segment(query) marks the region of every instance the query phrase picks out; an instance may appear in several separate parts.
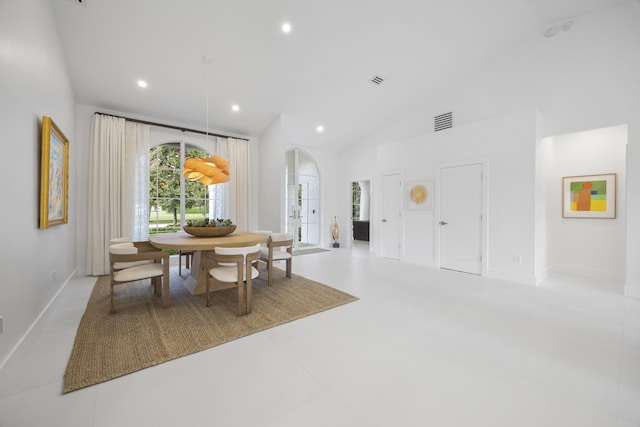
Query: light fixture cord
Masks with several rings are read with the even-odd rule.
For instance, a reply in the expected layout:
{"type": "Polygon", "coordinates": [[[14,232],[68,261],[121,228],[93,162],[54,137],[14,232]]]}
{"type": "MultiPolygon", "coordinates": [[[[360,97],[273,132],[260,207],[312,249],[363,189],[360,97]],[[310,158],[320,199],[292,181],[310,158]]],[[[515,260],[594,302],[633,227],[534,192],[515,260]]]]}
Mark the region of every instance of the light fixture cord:
{"type": "Polygon", "coordinates": [[[206,89],[206,138],[207,144],[209,141],[209,128],[208,124],[209,120],[209,78],[208,67],[209,63],[205,61],[205,75],[206,85],[205,83],[206,89]]]}

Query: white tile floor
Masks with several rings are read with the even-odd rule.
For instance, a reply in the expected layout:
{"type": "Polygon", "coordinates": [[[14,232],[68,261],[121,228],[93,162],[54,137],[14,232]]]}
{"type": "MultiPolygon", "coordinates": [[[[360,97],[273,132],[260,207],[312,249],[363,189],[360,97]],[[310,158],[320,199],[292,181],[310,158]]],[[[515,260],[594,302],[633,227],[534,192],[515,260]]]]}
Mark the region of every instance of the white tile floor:
{"type": "Polygon", "coordinates": [[[617,427],[640,426],[640,300],[622,297],[620,283],[570,277],[554,277],[537,288],[374,257],[362,250],[341,249],[294,258],[294,272],[324,282],[360,297],[359,301],[205,351],[62,396],[62,378],[76,330],[95,279],[81,277],[70,282],[50,309],[46,326],[28,355],[0,386],[0,427],[47,426],[83,427],[168,426],[354,427],[361,426],[506,426],[617,427]]]}

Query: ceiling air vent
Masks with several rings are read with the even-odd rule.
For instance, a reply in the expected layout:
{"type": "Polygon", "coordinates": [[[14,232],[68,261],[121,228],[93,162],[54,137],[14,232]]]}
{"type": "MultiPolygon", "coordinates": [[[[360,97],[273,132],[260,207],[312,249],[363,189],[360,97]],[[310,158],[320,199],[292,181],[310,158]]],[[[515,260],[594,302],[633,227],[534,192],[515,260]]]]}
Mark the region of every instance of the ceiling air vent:
{"type": "Polygon", "coordinates": [[[435,132],[451,128],[453,127],[453,115],[452,111],[447,113],[444,113],[434,117],[434,128],[435,132]]]}
{"type": "Polygon", "coordinates": [[[377,85],[379,85],[385,80],[382,77],[378,76],[374,76],[371,80],[371,82],[377,85]]]}

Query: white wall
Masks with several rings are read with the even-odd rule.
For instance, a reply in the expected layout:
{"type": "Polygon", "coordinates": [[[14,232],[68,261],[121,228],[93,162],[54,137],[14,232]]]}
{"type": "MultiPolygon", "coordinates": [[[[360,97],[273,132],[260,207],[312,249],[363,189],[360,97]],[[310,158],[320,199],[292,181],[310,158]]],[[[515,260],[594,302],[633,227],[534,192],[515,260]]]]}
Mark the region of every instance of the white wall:
{"type": "MultiPolygon", "coordinates": [[[[0,213],[0,222],[3,226],[3,243],[0,248],[0,260],[3,277],[0,289],[0,314],[4,319],[4,331],[0,338],[0,368],[7,362],[10,355],[63,285],[74,273],[76,262],[77,181],[77,142],[75,136],[73,93],[54,22],[51,2],[46,0],[0,1],[0,115],[1,119],[0,138],[4,154],[3,165],[0,169],[0,199],[4,202],[0,213]],[[39,184],[40,172],[41,118],[45,115],[51,117],[70,141],[69,200],[68,223],[43,230],[39,229],[39,184]]],[[[28,351],[27,344],[17,351],[28,351]]],[[[0,369],[1,378],[8,369],[0,369]]],[[[12,360],[20,359],[18,353],[12,360]]],[[[36,330],[29,337],[37,336],[36,330]]]]}
{"type": "MultiPolygon", "coordinates": [[[[339,155],[337,169],[339,176],[338,191],[349,184],[351,163],[358,154],[365,153],[373,147],[433,133],[432,116],[452,110],[456,127],[538,107],[541,113],[536,138],[545,137],[623,124],[629,124],[629,137],[627,159],[627,233],[626,294],[640,296],[640,217],[640,129],[640,78],[640,24],[640,3],[632,2],[613,9],[575,18],[572,31],[562,32],[551,38],[543,37],[544,28],[526,39],[515,42],[513,48],[487,60],[485,65],[469,71],[465,78],[435,94],[431,94],[415,111],[381,127],[339,155]]],[[[371,165],[358,168],[358,174],[370,175],[383,168],[385,159],[379,158],[371,165]]],[[[506,252],[499,255],[497,270],[510,271],[506,252]]],[[[544,270],[543,249],[531,247],[543,261],[534,268],[536,274],[544,270]]],[[[533,184],[530,190],[542,195],[539,185],[533,184]]],[[[348,211],[347,200],[340,209],[348,211]]],[[[504,217],[510,215],[506,210],[498,215],[504,217]]],[[[544,227],[539,218],[535,226],[544,227]]],[[[379,189],[374,189],[374,198],[379,194],[379,189]]],[[[531,232],[537,235],[541,233],[540,229],[531,232]]],[[[535,150],[530,155],[535,158],[535,150]]]]}
{"type": "Polygon", "coordinates": [[[395,169],[403,171],[405,181],[420,179],[434,179],[436,204],[434,210],[407,210],[403,205],[403,218],[402,259],[435,266],[439,265],[438,228],[439,171],[440,167],[465,162],[485,162],[485,177],[487,190],[485,211],[486,215],[485,267],[486,275],[534,284],[534,213],[535,161],[537,112],[532,109],[510,115],[482,121],[389,144],[380,145],[378,151],[378,162],[386,169],[395,169]],[[514,264],[513,255],[521,256],[522,261],[514,264]]]}
{"type": "Polygon", "coordinates": [[[277,232],[284,231],[283,213],[284,199],[284,172],[285,168],[284,139],[282,128],[282,117],[278,117],[259,137],[258,157],[259,161],[259,177],[257,198],[259,202],[259,215],[257,229],[277,232]]]}
{"type": "MultiPolygon", "coordinates": [[[[350,226],[349,220],[352,214],[351,207],[352,196],[351,183],[355,181],[369,181],[369,207],[370,233],[369,250],[374,253],[377,249],[374,235],[376,231],[374,227],[376,220],[375,205],[377,201],[375,193],[377,186],[375,178],[378,163],[377,152],[377,145],[373,143],[368,146],[364,142],[348,147],[338,155],[336,163],[332,165],[326,165],[324,170],[325,174],[333,174],[337,186],[334,192],[337,216],[346,219],[342,222],[346,228],[350,226]]],[[[351,247],[352,243],[349,238],[352,233],[345,229],[346,233],[341,233],[341,247],[351,247]]]]}
{"type": "Polygon", "coordinates": [[[640,298],[640,256],[640,108],[637,108],[633,117],[629,121],[627,153],[627,166],[626,170],[627,176],[627,237],[626,260],[625,295],[628,295],[640,298]]]}
{"type": "Polygon", "coordinates": [[[538,125],[536,141],[535,187],[536,200],[535,211],[535,263],[534,268],[537,284],[546,278],[549,270],[549,244],[547,228],[548,228],[547,219],[548,215],[547,194],[551,179],[551,175],[548,171],[552,161],[553,149],[552,140],[540,138],[540,130],[543,119],[538,111],[538,125]]]}
{"type": "Polygon", "coordinates": [[[620,279],[624,279],[626,246],[626,161],[627,125],[617,126],[547,138],[544,142],[550,145],[551,153],[547,170],[547,189],[549,258],[551,270],[566,273],[620,279]],[[607,219],[562,218],[562,177],[612,173],[617,174],[616,196],[616,219],[607,219]]]}

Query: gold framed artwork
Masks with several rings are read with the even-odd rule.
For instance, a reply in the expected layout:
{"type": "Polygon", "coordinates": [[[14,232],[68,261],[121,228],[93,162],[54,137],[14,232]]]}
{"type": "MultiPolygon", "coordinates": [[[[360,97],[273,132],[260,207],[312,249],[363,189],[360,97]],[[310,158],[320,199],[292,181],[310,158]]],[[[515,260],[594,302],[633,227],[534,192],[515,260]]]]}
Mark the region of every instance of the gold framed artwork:
{"type": "Polygon", "coordinates": [[[563,218],[593,218],[616,219],[616,173],[605,174],[563,177],[563,210],[562,214],[563,218]]]}
{"type": "Polygon", "coordinates": [[[406,205],[407,209],[417,209],[428,210],[433,209],[433,181],[429,180],[422,180],[418,181],[408,181],[406,188],[406,205]]]}
{"type": "Polygon", "coordinates": [[[40,228],[44,229],[54,225],[68,223],[68,179],[69,157],[69,141],[50,117],[44,116],[42,117],[41,169],[40,198],[40,228]]]}

